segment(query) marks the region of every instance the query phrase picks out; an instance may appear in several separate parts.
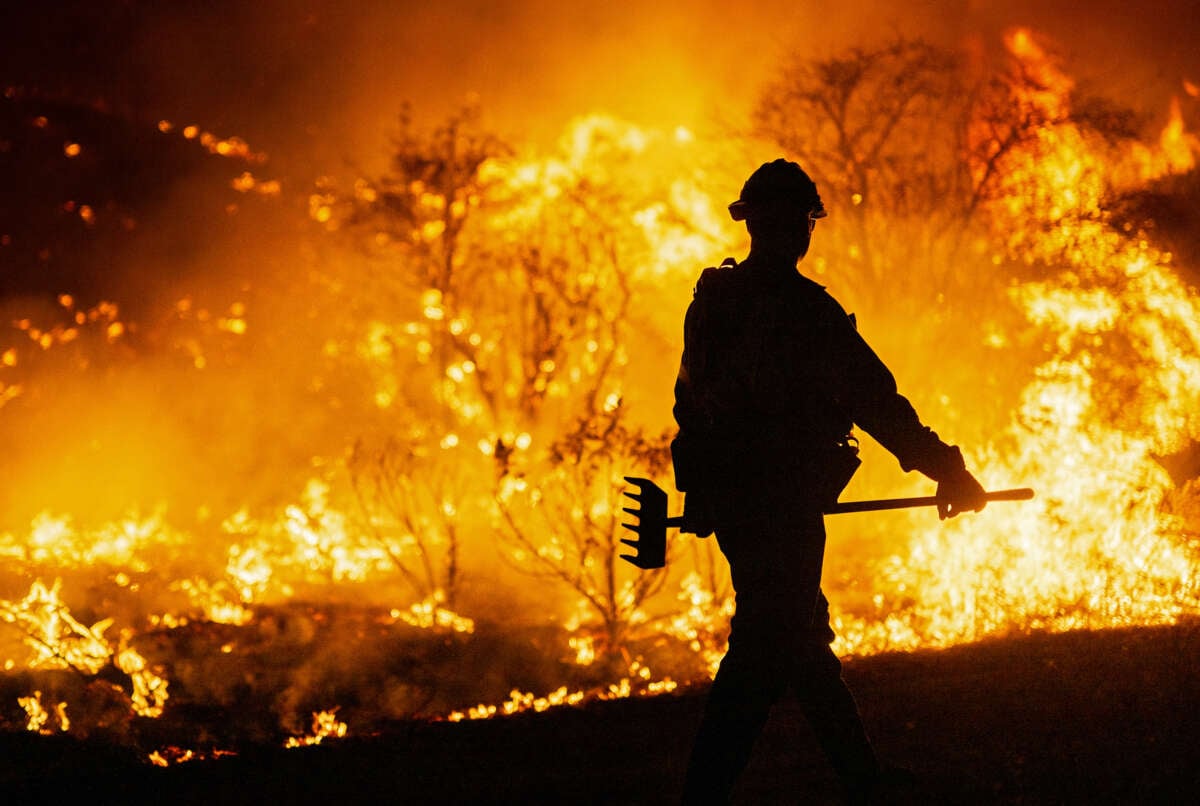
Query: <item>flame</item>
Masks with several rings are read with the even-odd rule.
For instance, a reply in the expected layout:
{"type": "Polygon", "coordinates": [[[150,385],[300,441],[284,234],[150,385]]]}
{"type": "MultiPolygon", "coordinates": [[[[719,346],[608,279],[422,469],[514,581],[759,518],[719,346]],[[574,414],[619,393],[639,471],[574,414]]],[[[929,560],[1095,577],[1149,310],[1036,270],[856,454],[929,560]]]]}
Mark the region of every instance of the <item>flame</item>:
{"type": "Polygon", "coordinates": [[[411,605],[408,611],[392,610],[391,616],[418,628],[427,629],[435,627],[461,633],[472,633],[476,629],[474,620],[460,615],[444,607],[445,597],[444,591],[438,590],[422,601],[411,605]]]}
{"type": "MultiPolygon", "coordinates": [[[[94,677],[110,664],[129,676],[132,687],[129,695],[132,711],[138,715],[151,718],[161,716],[167,697],[167,681],[153,670],[142,655],[128,643],[133,636],[132,631],[123,631],[115,648],[105,635],[114,620],[107,618],[88,626],[74,618],[60,597],[61,579],[48,588],[40,579],[34,582],[25,598],[17,603],[0,599],[0,618],[20,631],[29,653],[26,669],[70,669],[94,677]]],[[[22,704],[29,715],[31,730],[40,730],[47,718],[37,693],[33,698],[22,698],[22,704]]],[[[55,709],[62,731],[70,729],[63,702],[55,709]]]]}
{"type": "Polygon", "coordinates": [[[70,668],[79,670],[86,674],[95,675],[110,661],[113,650],[103,633],[112,625],[112,619],[105,619],[88,626],[75,619],[60,599],[61,579],[48,588],[41,580],[36,580],[31,586],[27,595],[19,602],[0,600],[0,619],[19,629],[30,652],[28,668],[70,668]]]}
{"type": "Polygon", "coordinates": [[[1060,69],[1044,48],[1037,41],[1033,32],[1026,28],[1016,28],[1004,36],[1004,44],[1016,58],[1022,69],[1032,81],[1023,87],[1022,100],[1031,103],[1050,120],[1058,120],[1065,116],[1069,108],[1069,98],[1075,84],[1074,80],[1060,69]]]}
{"type": "Polygon", "coordinates": [[[130,676],[133,683],[133,689],[131,693],[132,709],[137,715],[152,718],[161,716],[168,696],[168,681],[151,670],[145,658],[125,643],[132,635],[132,631],[125,631],[122,635],[122,644],[112,660],[115,666],[130,676]]]}
{"type": "Polygon", "coordinates": [[[687,608],[671,617],[664,628],[666,633],[686,642],[688,647],[702,658],[709,675],[714,677],[725,652],[729,623],[734,611],[734,600],[729,591],[723,591],[711,582],[706,585],[698,572],[692,571],[681,582],[678,597],[687,608]]]}
{"type": "Polygon", "coordinates": [[[70,721],[66,713],[67,703],[61,702],[55,704],[52,710],[47,710],[42,702],[42,692],[39,690],[34,692],[32,696],[18,697],[18,702],[27,715],[26,729],[31,732],[40,733],[44,735],[50,735],[54,732],[52,728],[48,727],[52,718],[57,722],[59,731],[67,733],[70,729],[70,721]]]}
{"type": "Polygon", "coordinates": [[[508,700],[498,705],[481,704],[470,708],[465,712],[453,711],[446,717],[448,721],[455,722],[467,719],[475,720],[491,718],[500,715],[506,716],[528,711],[542,712],[550,708],[581,703],[588,696],[582,691],[571,692],[564,686],[543,697],[513,689],[508,700]]]}
{"type": "Polygon", "coordinates": [[[515,689],[510,692],[509,699],[499,704],[480,704],[463,711],[453,711],[444,718],[448,721],[455,722],[466,720],[488,719],[500,716],[509,716],[530,711],[539,713],[552,708],[577,705],[588,700],[601,700],[622,699],[637,695],[650,696],[674,691],[679,687],[676,682],[668,678],[655,680],[651,669],[634,660],[630,665],[628,673],[619,680],[602,689],[570,691],[566,685],[542,697],[515,689]]]}
{"type": "Polygon", "coordinates": [[[155,766],[166,767],[191,761],[215,759],[226,757],[237,756],[236,752],[226,750],[216,749],[209,752],[205,752],[174,746],[167,746],[155,750],[147,754],[147,760],[155,766]]]}
{"type": "MultiPolygon", "coordinates": [[[[1064,267],[1053,279],[1016,286],[1011,293],[1029,323],[1047,335],[1046,358],[1036,368],[1006,434],[996,443],[1017,449],[981,451],[968,463],[999,479],[1018,479],[1039,491],[1032,505],[987,511],[979,524],[961,523],[919,532],[907,555],[893,557],[880,571],[873,613],[868,619],[838,615],[838,651],[852,654],[954,644],[1012,630],[1053,630],[1174,623],[1182,616],[1200,612],[1200,563],[1179,517],[1167,511],[1171,481],[1155,459],[1200,436],[1200,304],[1170,266],[1170,256],[1118,232],[1103,213],[1104,157],[1071,122],[1042,128],[1036,141],[1009,159],[1005,196],[997,201],[997,233],[1008,233],[1008,247],[1019,258],[1064,267]],[[1121,365],[1123,351],[1137,355],[1133,369],[1121,365]]],[[[1010,43],[1019,58],[1039,60],[1044,55],[1019,35],[1010,43]]],[[[1035,63],[1047,86],[1070,87],[1035,63]]],[[[1067,102],[1041,98],[1050,106],[1065,112],[1067,102]]]]}
{"type": "Polygon", "coordinates": [[[337,739],[345,737],[348,731],[348,727],[346,723],[337,719],[337,708],[312,713],[312,724],[311,733],[305,736],[291,737],[287,740],[284,746],[290,748],[318,745],[327,739],[337,739]]]}
{"type": "Polygon", "coordinates": [[[1159,137],[1157,148],[1152,148],[1136,143],[1132,145],[1132,157],[1137,166],[1139,177],[1143,180],[1153,180],[1163,176],[1188,173],[1196,167],[1196,156],[1200,151],[1200,138],[1186,130],[1178,97],[1173,97],[1171,101],[1168,120],[1159,137]]]}

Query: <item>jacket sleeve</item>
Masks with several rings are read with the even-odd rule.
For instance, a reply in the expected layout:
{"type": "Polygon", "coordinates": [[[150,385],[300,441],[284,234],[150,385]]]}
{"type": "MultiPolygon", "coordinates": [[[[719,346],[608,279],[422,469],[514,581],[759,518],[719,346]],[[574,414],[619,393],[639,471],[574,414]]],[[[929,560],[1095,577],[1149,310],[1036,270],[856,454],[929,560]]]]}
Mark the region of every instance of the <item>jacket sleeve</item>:
{"type": "Polygon", "coordinates": [[[693,299],[686,312],[684,323],[684,346],[674,390],[675,402],[673,413],[682,433],[696,435],[711,431],[719,402],[714,396],[719,397],[719,391],[711,388],[713,378],[709,377],[709,367],[716,327],[713,309],[716,298],[721,295],[721,268],[706,268],[696,283],[693,299]]]}
{"type": "Polygon", "coordinates": [[[922,423],[910,402],[898,392],[894,376],[858,332],[839,304],[827,295],[820,326],[824,330],[823,341],[830,346],[829,356],[831,361],[829,381],[838,403],[850,416],[852,420],[896,457],[906,472],[915,469],[937,482],[963,471],[965,466],[960,449],[942,441],[936,433],[922,423]]]}
{"type": "Polygon", "coordinates": [[[710,443],[718,404],[708,376],[714,333],[712,288],[718,281],[718,269],[705,269],[697,283],[694,297],[685,314],[684,329],[684,346],[674,390],[675,401],[673,413],[680,430],[671,445],[671,449],[677,489],[684,491],[695,491],[712,485],[711,467],[714,463],[710,443]]]}
{"type": "Polygon", "coordinates": [[[703,370],[695,365],[698,357],[696,348],[698,319],[700,315],[697,307],[698,303],[694,299],[686,311],[684,326],[684,347],[674,388],[675,402],[673,412],[676,421],[683,432],[705,430],[706,420],[698,398],[698,391],[695,385],[696,375],[703,370]]]}

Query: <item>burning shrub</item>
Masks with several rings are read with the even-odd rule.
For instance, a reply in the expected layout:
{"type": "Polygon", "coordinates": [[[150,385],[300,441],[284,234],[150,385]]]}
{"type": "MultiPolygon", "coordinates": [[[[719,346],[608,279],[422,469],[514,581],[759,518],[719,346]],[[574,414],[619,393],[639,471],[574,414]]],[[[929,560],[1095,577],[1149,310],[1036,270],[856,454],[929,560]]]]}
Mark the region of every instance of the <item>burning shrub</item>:
{"type": "Polygon", "coordinates": [[[550,446],[547,464],[523,469],[504,464],[496,501],[503,519],[510,560],[522,573],[559,584],[580,598],[582,614],[574,640],[580,662],[588,664],[597,653],[610,663],[625,654],[639,627],[645,627],[649,618],[645,608],[667,583],[666,570],[637,573],[619,561],[625,549],[621,542],[623,476],[634,471],[661,475],[670,463],[666,435],[652,439],[623,425],[619,402],[578,422],[576,427],[550,446]]]}

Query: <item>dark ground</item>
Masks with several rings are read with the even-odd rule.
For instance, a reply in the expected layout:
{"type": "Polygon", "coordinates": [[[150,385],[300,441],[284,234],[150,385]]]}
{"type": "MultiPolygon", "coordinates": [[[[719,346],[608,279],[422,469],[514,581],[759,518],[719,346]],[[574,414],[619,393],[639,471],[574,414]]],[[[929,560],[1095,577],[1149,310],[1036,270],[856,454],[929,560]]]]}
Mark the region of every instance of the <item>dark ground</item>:
{"type": "MultiPolygon", "coordinates": [[[[905,803],[1200,803],[1200,622],[1173,627],[1017,637],[950,649],[864,658],[846,664],[846,673],[881,755],[916,771],[919,787],[893,801],[905,803]]],[[[188,763],[164,770],[135,764],[123,753],[72,741],[21,734],[0,734],[0,790],[6,803],[59,803],[74,789],[90,803],[557,803],[668,804],[676,799],[691,739],[703,706],[703,692],[596,704],[483,722],[400,724],[383,736],[361,737],[301,750],[263,749],[220,760],[188,763]]],[[[743,804],[839,803],[839,792],[795,707],[787,701],[777,708],[736,795],[743,804]]]]}

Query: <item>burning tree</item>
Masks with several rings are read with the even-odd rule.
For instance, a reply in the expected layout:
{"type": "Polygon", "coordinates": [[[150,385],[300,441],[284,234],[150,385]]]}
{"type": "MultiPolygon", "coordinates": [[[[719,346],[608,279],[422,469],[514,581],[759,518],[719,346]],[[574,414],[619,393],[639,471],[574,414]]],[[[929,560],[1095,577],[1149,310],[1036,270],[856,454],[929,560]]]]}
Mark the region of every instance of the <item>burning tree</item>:
{"type": "Polygon", "coordinates": [[[385,288],[371,299],[395,301],[378,307],[380,322],[372,326],[390,378],[428,377],[429,387],[382,386],[380,404],[406,413],[398,423],[422,422],[404,445],[389,439],[383,451],[358,443],[349,466],[365,521],[386,544],[382,523],[403,524],[415,566],[407,567],[401,550],[390,552],[410,583],[420,574],[422,592],[450,600],[459,569],[456,524],[481,490],[489,490],[504,540],[502,556],[523,573],[552,579],[581,600],[608,656],[620,654],[645,604],[665,585],[665,575],[636,576],[621,567],[617,499],[625,472],[664,470],[665,439],[630,423],[622,399],[631,334],[646,326],[636,311],[653,275],[637,265],[650,255],[650,245],[638,220],[639,206],[650,203],[622,185],[634,178],[635,159],[646,146],[637,130],[597,120],[581,123],[576,137],[551,159],[516,159],[478,129],[478,119],[467,111],[430,135],[417,136],[408,127],[397,140],[392,174],[358,187],[336,225],[364,235],[370,254],[393,272],[370,278],[385,288]],[[434,479],[453,479],[457,496],[418,493],[434,479]],[[400,328],[387,322],[415,300],[423,306],[400,328]],[[441,530],[443,572],[435,572],[431,538],[441,530]],[[426,432],[431,410],[438,430],[426,432]],[[406,470],[423,461],[423,473],[406,470]]]}
{"type": "Polygon", "coordinates": [[[339,290],[349,287],[348,301],[356,315],[337,342],[362,360],[371,382],[365,391],[377,412],[374,429],[357,437],[346,462],[361,531],[383,549],[418,600],[418,608],[431,613],[436,624],[455,604],[460,574],[460,516],[467,514],[488,476],[465,454],[479,442],[477,420],[496,413],[498,404],[486,360],[479,353],[487,348],[475,321],[468,318],[486,279],[465,235],[473,212],[480,204],[487,188],[481,166],[505,150],[494,137],[482,132],[475,111],[467,109],[431,133],[422,133],[402,113],[390,171],[376,180],[357,179],[352,193],[340,194],[330,185],[310,198],[310,214],[319,223],[351,233],[361,258],[329,281],[339,290]]]}
{"type": "Polygon", "coordinates": [[[853,223],[855,237],[868,262],[879,259],[869,244],[879,235],[872,212],[885,213],[902,220],[944,215],[971,194],[971,179],[961,158],[969,102],[958,54],[917,40],[899,40],[874,48],[854,48],[838,56],[823,60],[793,59],[760,94],[754,115],[755,130],[797,157],[810,170],[819,187],[853,223]]]}
{"type": "MultiPolygon", "coordinates": [[[[977,460],[989,474],[999,471],[1021,478],[1039,490],[1037,506],[993,516],[1005,518],[999,531],[969,530],[959,523],[935,533],[919,531],[907,559],[885,563],[876,586],[903,594],[893,605],[889,596],[877,597],[876,606],[895,607],[875,628],[847,618],[840,626],[844,649],[857,645],[909,646],[918,633],[928,640],[952,642],[1008,629],[1057,629],[1169,621],[1196,610],[1200,595],[1195,585],[1198,556],[1168,504],[1172,496],[1167,475],[1153,457],[1196,438],[1194,394],[1200,351],[1192,293],[1171,266],[1170,257],[1113,225],[1108,205],[1126,168],[1111,143],[1071,114],[1071,82],[1027,31],[1015,31],[1006,40],[1019,74],[1038,77],[1034,82],[1010,85],[1016,104],[1036,126],[993,159],[990,197],[981,207],[994,242],[1006,245],[1003,260],[1040,269],[1041,280],[1012,286],[1009,297],[1035,332],[1042,334],[1042,348],[1005,431],[977,460]],[[923,585],[913,589],[900,580],[909,578],[919,568],[923,585]]],[[[996,346],[1019,353],[1023,345],[1004,340],[996,346]]],[[[1127,150],[1123,160],[1135,159],[1137,150],[1127,150]]]]}
{"type": "Polygon", "coordinates": [[[900,39],[871,48],[856,47],[832,58],[817,60],[797,58],[785,64],[761,93],[753,115],[754,131],[797,157],[835,204],[838,215],[829,221],[840,250],[849,259],[840,266],[840,277],[867,301],[885,293],[889,303],[924,307],[964,295],[1000,296],[1001,283],[984,284],[992,269],[972,270],[987,242],[985,205],[1006,195],[1012,183],[1007,171],[1011,155],[1029,150],[1045,129],[1068,121],[1111,138],[1131,138],[1130,114],[1098,99],[1088,99],[1081,114],[1062,102],[1073,86],[1063,74],[1045,68],[1040,61],[1019,58],[1021,49],[1035,47],[1025,33],[1012,40],[1018,55],[997,66],[970,66],[960,53],[916,39],[900,39]]]}

